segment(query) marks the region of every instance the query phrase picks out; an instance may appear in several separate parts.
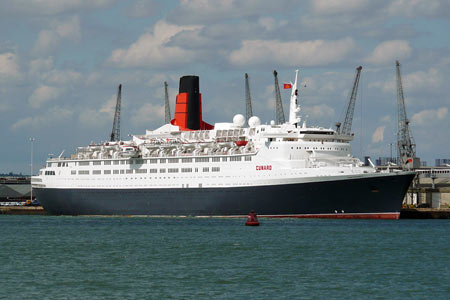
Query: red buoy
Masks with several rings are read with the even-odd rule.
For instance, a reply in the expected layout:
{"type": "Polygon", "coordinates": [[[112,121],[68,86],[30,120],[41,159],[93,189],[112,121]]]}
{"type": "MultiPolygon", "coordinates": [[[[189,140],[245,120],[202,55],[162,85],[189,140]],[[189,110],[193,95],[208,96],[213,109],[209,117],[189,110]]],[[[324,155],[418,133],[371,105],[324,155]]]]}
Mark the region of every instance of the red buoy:
{"type": "Polygon", "coordinates": [[[260,225],[256,214],[253,210],[248,214],[247,220],[245,224],[247,226],[258,226],[260,225]]]}

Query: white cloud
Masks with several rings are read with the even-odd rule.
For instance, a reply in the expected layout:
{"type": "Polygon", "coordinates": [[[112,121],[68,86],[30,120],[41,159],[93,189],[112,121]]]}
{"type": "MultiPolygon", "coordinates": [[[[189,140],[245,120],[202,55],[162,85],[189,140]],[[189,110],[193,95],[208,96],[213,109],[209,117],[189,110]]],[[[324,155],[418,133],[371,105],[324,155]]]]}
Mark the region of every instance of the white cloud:
{"type": "Polygon", "coordinates": [[[105,7],[116,1],[117,0],[94,0],[96,1],[88,0],[2,0],[2,10],[0,11],[0,15],[19,15],[23,14],[28,15],[54,15],[72,11],[82,10],[87,9],[87,10],[105,7]]]}
{"type": "Polygon", "coordinates": [[[23,128],[38,128],[46,126],[57,123],[61,121],[66,121],[72,117],[73,113],[70,109],[56,106],[58,107],[53,107],[43,114],[40,114],[33,117],[29,117],[23,118],[17,121],[12,125],[11,124],[11,129],[16,130],[23,128]]]}
{"type": "MultiPolygon", "coordinates": [[[[402,83],[403,89],[407,95],[409,95],[416,91],[431,91],[435,90],[440,87],[443,83],[444,76],[441,71],[435,68],[431,68],[426,71],[419,71],[404,75],[402,75],[402,83]]],[[[392,94],[396,92],[396,76],[391,76],[385,80],[387,81],[377,81],[369,83],[368,86],[371,88],[378,88],[387,93],[392,94]]]]}
{"type": "Polygon", "coordinates": [[[349,55],[355,47],[355,43],[352,38],[348,37],[340,40],[330,41],[323,40],[303,41],[291,41],[287,42],[276,40],[244,40],[240,49],[233,51],[229,58],[230,62],[235,65],[244,65],[273,64],[278,64],[284,66],[300,65],[303,66],[320,66],[339,62],[349,55]]]}
{"type": "Polygon", "coordinates": [[[374,64],[379,64],[392,63],[396,60],[401,60],[407,58],[411,55],[412,50],[410,46],[408,41],[404,40],[392,40],[383,42],[376,46],[372,53],[365,59],[366,62],[374,64]]]}
{"type": "Polygon", "coordinates": [[[150,103],[146,103],[148,104],[145,104],[134,113],[135,117],[131,121],[136,125],[148,125],[156,121],[163,121],[165,116],[165,109],[164,105],[155,105],[150,103]]]}
{"type": "Polygon", "coordinates": [[[320,14],[329,14],[346,13],[358,11],[368,6],[369,2],[368,0],[313,0],[312,5],[313,11],[320,14]]]}
{"type": "Polygon", "coordinates": [[[44,76],[44,77],[47,82],[51,84],[60,85],[68,85],[73,84],[81,80],[82,78],[82,73],[71,70],[53,70],[49,72],[44,76]]]}
{"type": "Polygon", "coordinates": [[[160,3],[154,0],[138,0],[132,4],[127,10],[127,15],[131,17],[138,18],[143,18],[150,17],[159,13],[160,9],[160,3]]]}
{"type": "Polygon", "coordinates": [[[116,104],[117,104],[117,95],[112,95],[109,100],[106,101],[101,107],[99,111],[99,112],[104,113],[105,113],[110,117],[114,116],[116,104]]]}
{"type": "Polygon", "coordinates": [[[43,72],[51,70],[53,67],[53,58],[51,57],[46,58],[48,59],[37,59],[30,61],[29,65],[29,69],[31,74],[38,74],[41,72],[43,72]]]}
{"type": "Polygon", "coordinates": [[[333,108],[325,104],[319,104],[321,105],[316,105],[303,107],[302,114],[306,117],[307,114],[309,118],[316,119],[321,119],[321,120],[334,118],[335,112],[333,108]]]}
{"type": "Polygon", "coordinates": [[[159,73],[161,74],[156,74],[152,75],[150,79],[148,80],[147,84],[152,87],[162,87],[165,81],[168,81],[168,76],[165,74],[159,73]]]}
{"type": "Polygon", "coordinates": [[[87,108],[82,110],[81,111],[78,117],[79,123],[84,127],[90,128],[90,127],[94,126],[98,126],[101,124],[105,124],[108,119],[108,115],[99,111],[100,110],[87,108]]]}
{"type": "Polygon", "coordinates": [[[414,90],[433,89],[439,87],[443,82],[443,75],[440,71],[435,68],[430,68],[427,72],[421,71],[416,72],[408,74],[402,79],[403,88],[410,91],[414,90]]]}
{"type": "Polygon", "coordinates": [[[262,26],[268,31],[270,31],[276,28],[277,27],[277,23],[275,19],[271,17],[261,17],[260,19],[259,17],[258,23],[262,26]]]}
{"type": "Polygon", "coordinates": [[[416,126],[417,125],[425,126],[430,125],[435,126],[436,122],[442,123],[441,122],[446,119],[448,124],[448,108],[446,107],[442,107],[440,108],[435,110],[429,109],[431,110],[424,110],[420,112],[413,115],[411,119],[411,123],[416,126]]]}
{"type": "Polygon", "coordinates": [[[180,26],[169,24],[163,21],[159,21],[155,24],[153,32],[149,32],[144,34],[134,43],[127,49],[119,49],[113,50],[112,54],[108,60],[111,64],[121,67],[139,67],[144,66],[159,67],[169,65],[175,65],[180,63],[184,63],[193,59],[195,55],[192,51],[186,50],[180,47],[168,45],[172,38],[177,34],[184,31],[199,29],[199,26],[180,26]]]}
{"type": "Polygon", "coordinates": [[[213,23],[227,19],[235,19],[252,16],[257,16],[261,14],[278,12],[291,11],[296,2],[292,0],[280,0],[276,1],[270,0],[248,0],[244,1],[236,0],[223,0],[219,1],[215,0],[182,0],[177,8],[168,15],[168,20],[175,23],[180,23],[203,24],[212,22],[213,23]]]}
{"type": "Polygon", "coordinates": [[[35,108],[39,108],[40,106],[46,102],[51,101],[56,99],[62,94],[62,90],[58,88],[50,86],[44,85],[42,85],[35,89],[32,94],[29,98],[28,101],[31,106],[35,108]]]}
{"type": "Polygon", "coordinates": [[[33,48],[33,52],[37,54],[43,54],[47,53],[52,50],[57,46],[64,40],[68,40],[76,43],[81,40],[81,29],[80,22],[78,16],[74,16],[62,22],[58,21],[53,21],[50,25],[50,29],[44,29],[39,32],[38,39],[35,44],[33,48]]]}
{"type": "Polygon", "coordinates": [[[115,108],[117,100],[117,95],[113,94],[110,98],[101,105],[100,108],[88,108],[81,110],[81,111],[78,117],[80,124],[85,127],[97,126],[100,124],[105,124],[110,121],[112,122],[115,111],[115,108]]]}
{"type": "Polygon", "coordinates": [[[384,136],[385,126],[379,126],[381,127],[377,127],[372,136],[372,143],[384,142],[384,136]]]}
{"type": "Polygon", "coordinates": [[[14,53],[8,52],[6,53],[1,53],[0,56],[0,79],[5,79],[16,78],[20,76],[19,66],[18,61],[18,55],[14,53]]]}
{"type": "Polygon", "coordinates": [[[397,16],[401,15],[402,16],[412,17],[423,16],[430,16],[437,15],[443,10],[448,10],[448,0],[394,0],[388,5],[387,10],[389,15],[397,16]]]}

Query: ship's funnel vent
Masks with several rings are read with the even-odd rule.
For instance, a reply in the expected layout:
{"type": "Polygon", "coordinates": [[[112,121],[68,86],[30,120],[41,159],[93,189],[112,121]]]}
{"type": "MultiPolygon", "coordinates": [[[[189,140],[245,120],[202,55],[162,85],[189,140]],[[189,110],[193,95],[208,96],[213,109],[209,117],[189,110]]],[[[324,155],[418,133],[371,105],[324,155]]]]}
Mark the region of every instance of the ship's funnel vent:
{"type": "Polygon", "coordinates": [[[199,77],[190,75],[188,76],[184,76],[180,78],[179,91],[176,101],[175,115],[171,123],[180,127],[180,130],[198,130],[213,129],[213,126],[202,121],[202,103],[201,94],[199,91],[199,77]]]}
{"type": "Polygon", "coordinates": [[[200,94],[199,91],[199,76],[184,76],[180,78],[179,94],[187,93],[188,102],[187,105],[188,110],[187,113],[187,128],[193,130],[200,130],[201,116],[200,94]]]}

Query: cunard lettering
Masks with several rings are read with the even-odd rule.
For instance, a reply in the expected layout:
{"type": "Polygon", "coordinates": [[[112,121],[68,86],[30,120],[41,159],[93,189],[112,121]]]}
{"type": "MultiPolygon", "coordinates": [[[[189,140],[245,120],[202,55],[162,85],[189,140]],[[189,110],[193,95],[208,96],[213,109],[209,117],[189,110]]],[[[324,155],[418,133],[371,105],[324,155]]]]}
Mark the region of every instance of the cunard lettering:
{"type": "Polygon", "coordinates": [[[256,166],[256,170],[258,171],[265,170],[272,170],[272,166],[270,165],[265,165],[261,166],[256,166]]]}

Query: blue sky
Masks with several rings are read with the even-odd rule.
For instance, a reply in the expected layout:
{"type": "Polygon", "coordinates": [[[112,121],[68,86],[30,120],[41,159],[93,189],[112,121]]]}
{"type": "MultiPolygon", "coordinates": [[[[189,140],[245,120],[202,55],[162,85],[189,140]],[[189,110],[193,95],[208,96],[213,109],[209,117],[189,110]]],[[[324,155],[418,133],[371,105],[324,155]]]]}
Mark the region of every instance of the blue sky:
{"type": "MultiPolygon", "coordinates": [[[[280,83],[293,80],[295,68],[300,68],[300,79],[306,87],[301,92],[302,113],[310,125],[330,127],[341,117],[353,82],[356,67],[363,67],[353,127],[356,137],[352,145],[354,156],[390,156],[390,144],[396,141],[397,112],[395,78],[395,60],[400,60],[408,114],[419,157],[434,166],[434,158],[450,158],[450,104],[450,0],[353,0],[277,1],[255,0],[242,1],[230,0],[217,1],[201,0],[169,1],[143,0],[127,1],[105,0],[3,0],[0,15],[0,137],[3,145],[0,149],[0,173],[11,171],[29,173],[30,153],[30,136],[35,138],[35,166],[42,166],[49,153],[71,152],[78,146],[107,139],[111,131],[116,90],[119,83],[123,83],[121,129],[122,137],[132,134],[140,134],[163,124],[164,116],[163,82],[168,81],[173,113],[179,77],[190,74],[198,75],[203,96],[204,119],[210,123],[230,121],[236,113],[245,113],[244,73],[249,73],[254,113],[266,123],[275,118],[272,70],[277,69],[280,83]]],[[[288,92],[282,91],[286,115],[288,107],[288,92]]]]}

